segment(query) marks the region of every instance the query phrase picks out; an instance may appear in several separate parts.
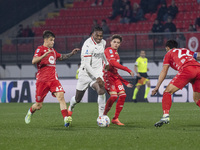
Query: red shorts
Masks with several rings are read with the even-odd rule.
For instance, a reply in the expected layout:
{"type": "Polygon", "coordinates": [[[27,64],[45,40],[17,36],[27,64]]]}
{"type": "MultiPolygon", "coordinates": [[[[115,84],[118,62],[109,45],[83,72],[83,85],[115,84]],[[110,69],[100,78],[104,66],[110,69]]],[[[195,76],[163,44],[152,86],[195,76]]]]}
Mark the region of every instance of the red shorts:
{"type": "Polygon", "coordinates": [[[200,92],[200,66],[189,66],[185,67],[180,71],[178,73],[172,80],[170,83],[171,84],[172,84],[180,89],[181,89],[190,82],[192,85],[194,93],[195,92],[200,92]]]}
{"type": "Polygon", "coordinates": [[[49,91],[53,94],[51,95],[55,97],[54,93],[57,92],[66,92],[64,91],[62,86],[58,80],[54,80],[54,81],[45,82],[37,81],[36,84],[36,102],[43,102],[45,97],[49,91]]]}
{"type": "Polygon", "coordinates": [[[111,77],[110,77],[106,79],[105,82],[105,89],[109,92],[117,92],[118,93],[122,91],[125,91],[124,87],[120,79],[116,78],[118,79],[115,79],[111,77]]]}

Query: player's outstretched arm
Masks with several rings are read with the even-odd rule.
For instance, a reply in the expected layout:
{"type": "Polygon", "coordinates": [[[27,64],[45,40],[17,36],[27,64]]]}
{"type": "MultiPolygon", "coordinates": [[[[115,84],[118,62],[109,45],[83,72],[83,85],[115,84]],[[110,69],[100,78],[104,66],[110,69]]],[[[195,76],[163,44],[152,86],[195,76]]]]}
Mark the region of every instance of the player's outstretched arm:
{"type": "Polygon", "coordinates": [[[41,56],[37,57],[33,57],[32,62],[32,64],[37,64],[39,62],[50,53],[53,51],[49,49],[48,50],[48,51],[41,56]]]}
{"type": "Polygon", "coordinates": [[[76,49],[73,49],[71,53],[65,54],[61,54],[61,57],[57,60],[63,61],[61,60],[65,60],[77,53],[80,49],[78,48],[74,48],[76,49]]]}
{"type": "Polygon", "coordinates": [[[166,76],[169,68],[169,65],[164,65],[162,70],[159,76],[158,81],[156,86],[152,91],[152,95],[155,95],[157,92],[159,88],[166,76]]]}

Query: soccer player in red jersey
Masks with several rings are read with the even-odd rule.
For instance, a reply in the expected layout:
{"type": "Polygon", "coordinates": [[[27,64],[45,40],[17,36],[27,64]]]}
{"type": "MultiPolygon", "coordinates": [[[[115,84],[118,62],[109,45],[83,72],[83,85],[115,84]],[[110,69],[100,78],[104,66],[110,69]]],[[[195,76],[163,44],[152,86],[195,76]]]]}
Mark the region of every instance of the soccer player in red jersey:
{"type": "Polygon", "coordinates": [[[45,97],[49,91],[51,92],[53,96],[57,98],[60,104],[60,107],[62,115],[64,119],[64,124],[67,128],[68,127],[72,120],[72,119],[68,114],[67,108],[64,97],[64,90],[58,79],[56,71],[56,60],[65,60],[72,56],[72,55],[76,54],[79,49],[75,48],[71,53],[65,54],[61,54],[59,53],[53,48],[54,44],[55,36],[53,32],[49,31],[44,31],[43,33],[43,37],[44,41],[43,45],[38,47],[36,50],[32,60],[32,64],[37,64],[38,71],[36,77],[36,94],[35,99],[36,97],[36,103],[33,104],[28,111],[28,112],[25,118],[25,123],[28,124],[30,123],[32,114],[37,110],[41,110],[43,102],[45,97]]]}
{"type": "Polygon", "coordinates": [[[118,99],[116,106],[115,116],[114,117],[111,122],[114,124],[120,125],[124,125],[124,124],[120,122],[118,118],[120,113],[123,108],[126,96],[125,90],[122,83],[124,83],[127,87],[131,88],[134,86],[122,78],[118,73],[118,69],[120,69],[126,71],[127,71],[133,78],[134,74],[131,70],[124,66],[119,63],[120,62],[120,58],[118,53],[117,51],[122,41],[122,37],[119,35],[113,35],[112,38],[111,43],[111,47],[108,47],[104,52],[107,59],[109,63],[109,69],[108,71],[104,71],[104,77],[105,87],[110,96],[110,97],[107,101],[104,112],[104,115],[108,115],[107,114],[111,108],[114,102],[118,99]]]}
{"type": "Polygon", "coordinates": [[[164,124],[170,123],[169,122],[170,118],[169,117],[169,112],[172,104],[172,100],[171,95],[180,89],[181,89],[190,82],[192,84],[193,88],[193,98],[196,104],[200,107],[200,63],[197,62],[193,57],[193,56],[199,58],[194,52],[188,49],[184,48],[177,48],[178,44],[175,40],[171,40],[167,41],[166,46],[165,48],[167,52],[164,58],[163,64],[163,68],[159,76],[158,82],[156,86],[152,91],[152,95],[155,95],[166,76],[169,68],[170,67],[178,71],[178,74],[174,77],[166,88],[163,94],[162,105],[163,112],[163,116],[160,121],[158,121],[155,125],[156,127],[160,127],[164,124]]]}

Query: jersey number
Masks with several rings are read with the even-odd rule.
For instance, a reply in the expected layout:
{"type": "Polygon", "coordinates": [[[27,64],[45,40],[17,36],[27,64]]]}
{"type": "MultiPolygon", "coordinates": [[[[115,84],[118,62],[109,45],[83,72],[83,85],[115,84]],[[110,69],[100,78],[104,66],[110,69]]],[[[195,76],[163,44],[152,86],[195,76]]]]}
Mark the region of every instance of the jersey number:
{"type": "MultiPolygon", "coordinates": [[[[187,49],[185,54],[182,54],[182,50],[181,49],[174,49],[173,52],[177,51],[178,50],[178,58],[180,58],[184,56],[192,56],[192,55],[188,53],[191,51],[188,50],[187,49]]],[[[185,50],[185,49],[184,48],[184,50],[185,50]]]]}
{"type": "Polygon", "coordinates": [[[120,90],[124,90],[124,89],[123,85],[119,85],[118,88],[120,90]]]}

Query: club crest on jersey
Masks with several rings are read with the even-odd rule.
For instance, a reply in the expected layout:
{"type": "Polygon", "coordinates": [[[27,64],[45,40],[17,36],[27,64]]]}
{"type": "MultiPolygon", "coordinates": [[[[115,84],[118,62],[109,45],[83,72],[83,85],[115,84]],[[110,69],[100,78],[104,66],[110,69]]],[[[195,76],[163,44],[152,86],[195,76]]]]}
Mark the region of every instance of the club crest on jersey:
{"type": "Polygon", "coordinates": [[[109,51],[111,55],[113,53],[114,52],[110,49],[109,51]]]}
{"type": "Polygon", "coordinates": [[[41,49],[37,49],[36,53],[38,53],[40,50],[41,49]]]}
{"type": "Polygon", "coordinates": [[[50,56],[49,59],[50,64],[54,64],[55,62],[55,60],[53,56],[50,56]]]}

